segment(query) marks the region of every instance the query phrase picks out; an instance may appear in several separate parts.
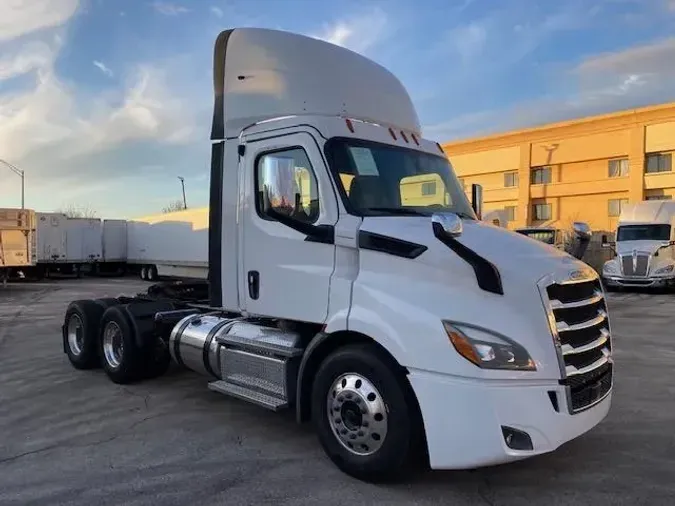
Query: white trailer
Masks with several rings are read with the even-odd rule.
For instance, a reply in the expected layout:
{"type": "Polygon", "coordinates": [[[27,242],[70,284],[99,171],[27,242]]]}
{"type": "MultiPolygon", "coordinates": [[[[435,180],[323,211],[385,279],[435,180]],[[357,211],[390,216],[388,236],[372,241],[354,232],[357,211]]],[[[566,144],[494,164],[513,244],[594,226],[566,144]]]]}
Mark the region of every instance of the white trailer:
{"type": "Polygon", "coordinates": [[[93,218],[70,218],[66,214],[55,212],[37,212],[36,216],[37,228],[37,261],[35,267],[29,272],[40,277],[56,272],[81,276],[81,267],[86,264],[90,270],[96,270],[91,267],[102,260],[103,237],[101,220],[93,218]]]}
{"type": "Polygon", "coordinates": [[[208,273],[208,257],[209,208],[205,207],[160,214],[127,221],[127,263],[138,267],[142,279],[154,281],[161,277],[206,280],[208,273]]]}
{"type": "Polygon", "coordinates": [[[604,263],[602,271],[603,282],[608,288],[623,287],[675,287],[675,201],[643,201],[638,203],[628,204],[623,207],[619,217],[614,241],[610,242],[603,236],[603,247],[614,249],[615,257],[604,263]]]}
{"type": "Polygon", "coordinates": [[[27,209],[1,208],[0,213],[0,278],[3,283],[9,278],[35,265],[35,211],[27,209]]]}
{"type": "MultiPolygon", "coordinates": [[[[214,51],[214,92],[208,240],[208,283],[157,284],[139,296],[71,302],[65,314],[62,330],[63,348],[74,368],[102,367],[112,381],[120,384],[158,377],[172,360],[206,376],[210,390],[276,411],[293,408],[299,422],[311,420],[326,453],[341,470],[366,481],[400,476],[421,459],[433,469],[464,469],[509,462],[549,452],[593,428],[605,418],[611,405],[613,378],[612,338],[603,288],[597,273],[571,255],[521,235],[480,221],[480,191],[473,191],[472,207],[440,145],[422,138],[418,116],[406,90],[392,73],[358,54],[320,40],[275,30],[239,28],[219,34],[214,51]],[[403,203],[400,188],[412,178],[432,174],[445,187],[436,203],[403,203]]],[[[165,234],[165,249],[182,248],[183,235],[165,234]]]]}

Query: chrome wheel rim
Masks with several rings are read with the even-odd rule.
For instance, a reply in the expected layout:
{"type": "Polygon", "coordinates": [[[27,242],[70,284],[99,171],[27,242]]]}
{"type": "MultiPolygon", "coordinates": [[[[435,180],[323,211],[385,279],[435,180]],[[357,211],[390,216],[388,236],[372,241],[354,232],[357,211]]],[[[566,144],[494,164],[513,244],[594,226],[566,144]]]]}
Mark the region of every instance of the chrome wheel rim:
{"type": "Polygon", "coordinates": [[[334,434],[343,447],[353,454],[362,456],[371,455],[380,449],[385,439],[388,428],[388,418],[385,404],[381,394],[369,380],[356,373],[348,373],[340,376],[333,383],[328,393],[327,400],[327,411],[329,423],[334,434]]]}
{"type": "Polygon", "coordinates": [[[81,318],[76,314],[72,314],[68,321],[67,330],[67,337],[69,348],[74,355],[79,356],[82,352],[84,341],[83,324],[81,318]]]}
{"type": "Polygon", "coordinates": [[[106,324],[103,335],[103,351],[106,362],[113,368],[117,368],[121,365],[124,350],[123,343],[122,332],[117,323],[111,321],[106,324]]]}

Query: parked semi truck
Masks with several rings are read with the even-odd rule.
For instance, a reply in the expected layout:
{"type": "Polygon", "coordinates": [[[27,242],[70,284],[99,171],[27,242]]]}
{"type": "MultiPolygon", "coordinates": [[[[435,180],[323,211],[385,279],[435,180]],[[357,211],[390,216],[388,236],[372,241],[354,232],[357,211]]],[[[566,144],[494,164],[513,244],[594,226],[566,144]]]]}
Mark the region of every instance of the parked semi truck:
{"type": "Polygon", "coordinates": [[[209,389],[275,411],[293,408],[299,422],[311,421],[327,456],[343,471],[366,481],[398,477],[413,464],[426,462],[432,469],[462,469],[509,462],[549,452],[600,424],[610,408],[613,379],[612,342],[603,289],[596,271],[564,252],[480,221],[480,198],[470,203],[440,145],[421,137],[419,120],[407,91],[391,72],[358,54],[325,42],[286,32],[249,27],[223,31],[215,41],[213,118],[208,241],[208,282],[156,284],[136,296],[74,301],[67,308],[62,329],[63,348],[74,368],[102,367],[112,382],[123,384],[160,376],[172,360],[207,377],[209,389]],[[421,174],[436,174],[448,197],[443,205],[402,204],[401,187],[421,174]],[[308,180],[308,192],[298,186],[308,180]]]}
{"type": "Polygon", "coordinates": [[[572,233],[570,237],[564,230],[553,227],[546,227],[540,226],[515,228],[515,232],[553,247],[566,251],[578,259],[582,259],[590,243],[592,233],[589,225],[585,222],[574,222],[572,225],[572,233]]]}
{"type": "Polygon", "coordinates": [[[675,281],[675,202],[667,201],[642,201],[642,202],[624,205],[619,217],[614,241],[609,241],[606,235],[602,238],[603,247],[611,248],[616,256],[604,263],[602,270],[602,279],[607,288],[624,287],[674,287],[675,281]]]}
{"type": "Polygon", "coordinates": [[[0,281],[4,284],[9,278],[17,275],[24,270],[32,267],[35,263],[35,211],[27,209],[4,208],[0,210],[0,281]]]}

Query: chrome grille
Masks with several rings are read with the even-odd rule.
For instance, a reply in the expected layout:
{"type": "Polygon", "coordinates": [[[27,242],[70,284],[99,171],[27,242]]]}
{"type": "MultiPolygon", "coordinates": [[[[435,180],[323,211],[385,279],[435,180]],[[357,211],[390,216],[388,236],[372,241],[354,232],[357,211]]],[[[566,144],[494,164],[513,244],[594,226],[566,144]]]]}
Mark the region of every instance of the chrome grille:
{"type": "Polygon", "coordinates": [[[650,256],[645,253],[638,253],[634,259],[632,254],[622,255],[621,260],[622,271],[625,276],[646,276],[648,272],[650,256]]]}
{"type": "Polygon", "coordinates": [[[612,348],[610,328],[606,303],[600,280],[594,272],[589,271],[579,280],[555,280],[547,277],[539,284],[558,352],[562,378],[561,383],[566,386],[569,411],[575,413],[588,408],[604,399],[611,391],[613,379],[612,348]]]}

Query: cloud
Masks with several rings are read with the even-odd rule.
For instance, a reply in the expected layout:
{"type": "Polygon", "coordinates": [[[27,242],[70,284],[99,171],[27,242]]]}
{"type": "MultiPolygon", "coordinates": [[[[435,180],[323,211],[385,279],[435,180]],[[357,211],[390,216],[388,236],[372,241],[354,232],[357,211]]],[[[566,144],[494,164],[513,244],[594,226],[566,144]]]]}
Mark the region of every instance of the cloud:
{"type": "Polygon", "coordinates": [[[93,65],[100,69],[104,74],[112,78],[113,74],[113,73],[111,69],[107,67],[104,63],[97,60],[92,61],[93,65]]]}
{"type": "Polygon", "coordinates": [[[457,27],[451,30],[448,35],[449,41],[451,48],[455,50],[460,57],[462,61],[467,62],[474,61],[480,54],[484,48],[487,40],[488,30],[487,23],[475,22],[457,27]]]}
{"type": "MultiPolygon", "coordinates": [[[[40,194],[40,203],[55,198],[50,192],[57,184],[59,198],[76,198],[90,190],[104,192],[105,184],[118,184],[131,178],[143,177],[138,167],[152,163],[169,165],[195,154],[191,143],[198,128],[196,107],[201,107],[199,100],[193,101],[194,89],[185,86],[191,78],[178,71],[173,65],[185,67],[179,54],[164,62],[130,64],[118,72],[122,78],[120,87],[93,95],[81,93],[76,84],[62,80],[57,73],[55,64],[65,41],[60,28],[47,30],[40,28],[32,35],[24,28],[20,45],[8,52],[8,42],[0,44],[0,82],[24,75],[20,85],[0,91],[0,144],[3,158],[26,170],[29,185],[28,194],[40,194]],[[187,99],[178,98],[182,93],[187,99]]],[[[13,198],[13,182],[0,171],[0,198],[13,198]]],[[[107,75],[113,74],[103,62],[93,61],[94,65],[107,75]]],[[[23,19],[23,12],[17,11],[15,19],[23,19]]],[[[190,165],[186,164],[185,175],[189,177],[190,165]]]]}
{"type": "Polygon", "coordinates": [[[79,4],[78,0],[6,0],[0,2],[0,42],[7,41],[32,32],[47,28],[52,28],[62,25],[74,15],[79,4]]]}
{"type": "Polygon", "coordinates": [[[53,57],[53,51],[48,44],[36,41],[27,44],[20,50],[11,55],[5,55],[0,61],[0,81],[20,76],[49,64],[53,57]]]}
{"type": "Polygon", "coordinates": [[[350,17],[338,20],[334,23],[329,25],[324,25],[321,31],[310,36],[347,48],[359,53],[365,53],[382,41],[388,32],[389,22],[387,15],[382,9],[376,7],[371,9],[350,17]]]}
{"type": "Polygon", "coordinates": [[[190,12],[190,9],[183,6],[170,3],[166,2],[156,1],[152,5],[156,11],[164,15],[169,16],[176,16],[190,12]]]}
{"type": "Polygon", "coordinates": [[[450,120],[428,125],[424,128],[425,135],[440,141],[448,141],[455,138],[487,134],[591,115],[644,106],[675,99],[675,89],[672,85],[675,74],[675,68],[672,64],[675,59],[675,39],[667,39],[621,51],[590,56],[560,76],[567,81],[564,92],[517,103],[510,107],[461,114],[450,120]]]}
{"type": "Polygon", "coordinates": [[[675,67],[673,63],[675,59],[675,37],[666,39],[645,45],[627,49],[622,51],[606,53],[589,58],[580,64],[575,70],[580,74],[592,74],[596,75],[605,73],[618,74],[657,74],[675,72],[675,67]]]}
{"type": "Polygon", "coordinates": [[[210,6],[210,11],[215,15],[220,18],[224,17],[224,13],[222,9],[218,7],[214,6],[212,6],[211,8],[210,6]]]}

